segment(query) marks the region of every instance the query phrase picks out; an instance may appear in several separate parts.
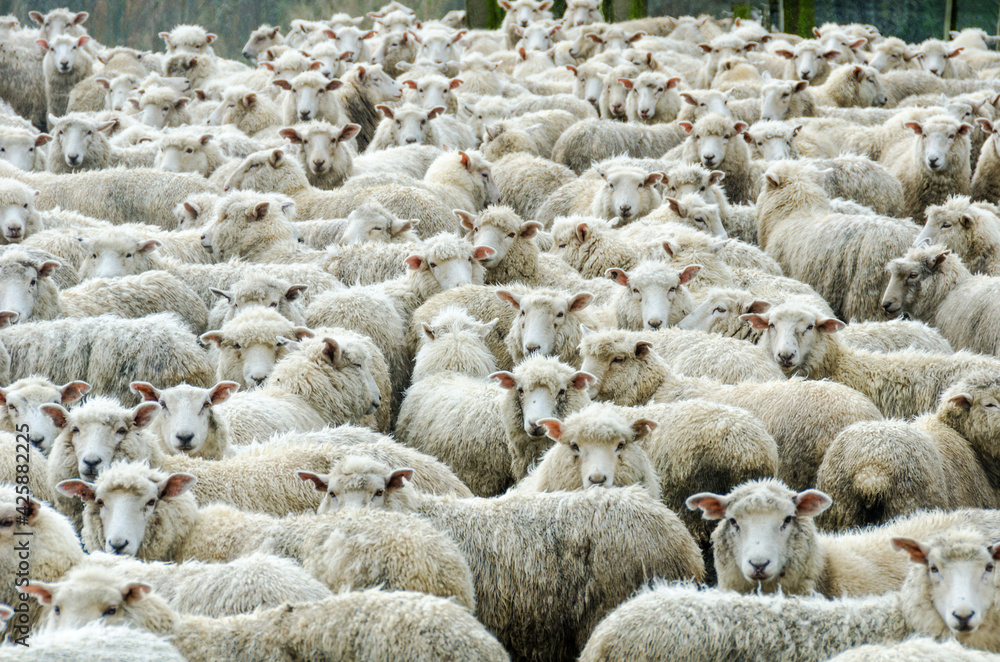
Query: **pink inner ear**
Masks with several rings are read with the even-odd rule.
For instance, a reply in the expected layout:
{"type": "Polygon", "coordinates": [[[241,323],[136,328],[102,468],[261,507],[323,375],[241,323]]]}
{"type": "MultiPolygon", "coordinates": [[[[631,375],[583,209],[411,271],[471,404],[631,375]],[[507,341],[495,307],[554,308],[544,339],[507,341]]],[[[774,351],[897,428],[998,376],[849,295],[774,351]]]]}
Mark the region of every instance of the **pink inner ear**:
{"type": "Polygon", "coordinates": [[[704,495],[695,495],[689,498],[686,503],[689,509],[702,509],[704,519],[723,519],[725,516],[725,505],[721,499],[716,495],[704,495]]]}
{"type": "Polygon", "coordinates": [[[489,377],[496,380],[502,388],[509,390],[515,388],[516,382],[511,372],[501,371],[490,374],[489,377]]]}
{"type": "Polygon", "coordinates": [[[423,257],[416,255],[412,255],[405,259],[405,264],[412,270],[419,270],[423,263],[423,257]]]}

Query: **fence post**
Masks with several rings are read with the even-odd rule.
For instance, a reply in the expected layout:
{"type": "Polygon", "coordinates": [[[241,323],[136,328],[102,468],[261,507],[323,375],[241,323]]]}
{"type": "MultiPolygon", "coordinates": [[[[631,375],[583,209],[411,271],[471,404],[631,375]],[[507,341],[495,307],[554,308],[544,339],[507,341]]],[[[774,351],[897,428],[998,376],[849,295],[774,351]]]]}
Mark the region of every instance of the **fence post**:
{"type": "Polygon", "coordinates": [[[812,37],[812,29],[815,24],[815,11],[814,0],[782,0],[782,31],[791,34],[796,34],[804,38],[812,37]]]}
{"type": "Polygon", "coordinates": [[[958,0],[946,0],[945,7],[944,25],[943,32],[943,40],[947,41],[951,39],[950,31],[957,30],[958,20],[958,0]]]}
{"type": "Polygon", "coordinates": [[[466,23],[470,28],[491,29],[495,29],[499,28],[502,22],[504,13],[495,0],[465,0],[466,14],[466,23]]]}

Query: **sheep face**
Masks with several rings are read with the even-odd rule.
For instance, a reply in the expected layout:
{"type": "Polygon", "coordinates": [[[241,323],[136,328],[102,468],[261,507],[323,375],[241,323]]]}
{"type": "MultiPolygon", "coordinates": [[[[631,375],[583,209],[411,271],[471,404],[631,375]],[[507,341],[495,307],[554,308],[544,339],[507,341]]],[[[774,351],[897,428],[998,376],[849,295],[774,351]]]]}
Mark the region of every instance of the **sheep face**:
{"type": "Polygon", "coordinates": [[[85,29],[83,25],[89,17],[89,12],[71,12],[65,9],[55,9],[44,15],[36,11],[29,12],[29,17],[40,26],[39,32],[44,39],[51,40],[66,34],[78,35],[85,29]]]}
{"type": "Polygon", "coordinates": [[[599,3],[592,0],[581,0],[578,2],[567,3],[567,7],[563,19],[563,25],[568,28],[603,22],[603,17],[600,12],[599,7],[599,3]]]}
{"type": "Polygon", "coordinates": [[[627,110],[626,105],[628,95],[631,92],[632,84],[628,78],[617,78],[617,69],[611,71],[605,76],[603,93],[607,98],[607,107],[611,118],[625,118],[627,110]]]}
{"type": "Polygon", "coordinates": [[[290,90],[293,98],[298,120],[305,122],[316,119],[320,116],[321,108],[324,102],[324,96],[341,86],[342,82],[338,80],[327,80],[324,75],[308,71],[297,75],[289,84],[281,79],[276,80],[275,84],[285,89],[290,90]]]}
{"type": "Polygon", "coordinates": [[[402,99],[403,91],[402,84],[384,72],[381,64],[374,64],[366,67],[359,66],[354,69],[353,73],[358,84],[364,87],[373,103],[379,103],[393,101],[398,101],[402,99]]]}
{"type": "Polygon", "coordinates": [[[308,182],[304,171],[295,159],[287,157],[282,149],[275,149],[256,152],[247,156],[226,182],[224,186],[224,191],[239,189],[266,192],[282,192],[296,185],[300,186],[308,182]]]}
{"type": "Polygon", "coordinates": [[[753,299],[752,295],[738,290],[728,290],[715,288],[708,293],[699,305],[677,324],[678,329],[693,330],[730,335],[732,328],[744,325],[738,319],[741,315],[764,313],[771,307],[769,303],[753,299]]]}
{"type": "Polygon", "coordinates": [[[728,235],[722,222],[718,205],[708,203],[697,194],[688,194],[679,200],[675,198],[666,198],[665,202],[677,216],[678,221],[700,231],[720,239],[727,239],[728,235]]]}
{"type": "Polygon", "coordinates": [[[877,71],[870,67],[856,64],[851,71],[853,78],[853,83],[856,87],[856,96],[859,105],[863,107],[883,106],[887,103],[888,99],[882,87],[880,77],[877,71]]]}
{"type": "Polygon", "coordinates": [[[108,84],[108,92],[106,98],[106,106],[109,110],[120,111],[124,109],[129,98],[135,90],[139,88],[139,81],[135,76],[129,75],[119,75],[110,80],[108,84]]]}
{"type": "Polygon", "coordinates": [[[418,57],[426,59],[436,64],[444,64],[450,61],[460,61],[460,52],[456,44],[465,34],[464,30],[453,34],[440,31],[426,32],[422,36],[420,47],[418,51],[418,57]]]}
{"type": "Polygon", "coordinates": [[[463,228],[470,233],[466,236],[473,245],[491,249],[492,253],[482,260],[482,265],[488,269],[494,268],[501,264],[516,242],[529,241],[543,228],[539,223],[532,221],[521,222],[520,218],[509,207],[495,207],[475,217],[465,212],[458,214],[463,228]]]}
{"type": "Polygon", "coordinates": [[[421,254],[415,254],[407,257],[405,263],[410,269],[418,274],[429,271],[435,285],[442,291],[463,285],[483,282],[484,270],[481,263],[492,254],[492,249],[484,246],[473,246],[466,241],[451,236],[439,235],[430,241],[421,254]]]}
{"type": "Polygon", "coordinates": [[[616,470],[630,460],[630,456],[645,453],[636,443],[657,426],[654,422],[644,419],[629,421],[608,406],[591,404],[588,408],[570,415],[564,423],[554,419],[542,419],[541,423],[547,429],[547,436],[556,441],[571,454],[572,461],[578,468],[583,489],[614,487],[616,470]]]}
{"type": "Polygon", "coordinates": [[[296,472],[301,479],[311,481],[318,491],[326,493],[317,509],[318,514],[367,509],[376,510],[392,509],[394,493],[406,486],[412,477],[413,469],[403,469],[391,470],[381,463],[367,458],[348,456],[334,467],[329,474],[320,474],[304,471],[296,472]]]}
{"type": "Polygon", "coordinates": [[[751,158],[772,161],[794,158],[793,142],[802,126],[775,122],[759,122],[752,127],[744,134],[747,142],[750,146],[751,158]]]}
{"type": "Polygon", "coordinates": [[[586,392],[595,381],[595,377],[584,371],[576,371],[552,357],[531,357],[518,364],[512,372],[498,372],[491,375],[503,388],[512,391],[519,405],[524,433],[534,440],[545,441],[547,431],[540,421],[548,418],[564,419],[570,412],[568,406],[574,398],[574,391],[581,392],[587,401],[586,392]]]}
{"type": "Polygon", "coordinates": [[[31,318],[36,301],[43,293],[42,280],[51,277],[60,264],[54,261],[42,261],[23,254],[9,254],[0,264],[0,309],[17,313],[18,321],[26,321],[31,318]]]}
{"type": "Polygon", "coordinates": [[[79,63],[81,58],[79,52],[90,39],[86,36],[76,37],[64,34],[51,40],[48,44],[48,52],[47,57],[51,58],[55,71],[59,74],[71,74],[79,63]]]}
{"type": "Polygon", "coordinates": [[[504,20],[505,24],[512,24],[524,28],[528,27],[532,22],[552,18],[550,10],[553,3],[549,0],[537,1],[539,0],[501,0],[499,4],[507,13],[504,20]]]}
{"type": "Polygon", "coordinates": [[[84,241],[82,245],[87,254],[80,266],[80,280],[94,278],[114,278],[142,273],[153,268],[152,252],[162,244],[154,239],[143,239],[123,234],[104,237],[99,236],[84,241]]]}
{"type": "Polygon", "coordinates": [[[517,45],[517,48],[523,48],[527,51],[547,51],[553,46],[553,36],[557,31],[562,29],[561,25],[550,26],[543,23],[536,23],[524,28],[516,27],[515,31],[521,38],[517,45]]]}
{"type": "Polygon", "coordinates": [[[582,65],[578,68],[574,67],[569,69],[574,73],[576,78],[575,87],[575,92],[577,96],[591,104],[594,108],[598,110],[599,99],[603,90],[604,80],[610,70],[609,66],[602,63],[595,62],[582,65]]]}
{"type": "Polygon", "coordinates": [[[199,136],[192,134],[174,135],[160,143],[160,147],[154,162],[154,167],[169,172],[196,172],[204,176],[208,175],[213,164],[206,149],[213,137],[210,133],[199,136]]]}
{"type": "Polygon", "coordinates": [[[764,480],[742,485],[726,496],[706,492],[690,496],[686,502],[688,509],[701,509],[705,519],[720,521],[711,537],[716,551],[716,565],[721,588],[743,590],[759,585],[766,592],[774,591],[789,570],[798,575],[811,559],[796,556],[813,556],[816,530],[812,520],[832,505],[832,498],[819,490],[809,490],[796,493],[776,481],[764,480]]]}
{"type": "Polygon", "coordinates": [[[161,438],[171,452],[177,454],[181,453],[193,455],[200,453],[204,447],[213,428],[212,407],[228,399],[230,395],[239,389],[239,385],[231,381],[223,381],[208,389],[182,384],[162,391],[145,382],[134,382],[129,386],[132,391],[141,394],[146,401],[156,402],[161,408],[155,423],[161,438]]]}
{"type": "Polygon", "coordinates": [[[349,172],[352,161],[352,157],[345,143],[355,137],[360,130],[360,125],[348,124],[342,128],[333,126],[325,122],[316,122],[303,129],[285,128],[279,132],[293,144],[301,145],[302,155],[306,169],[314,175],[322,175],[333,170],[349,172]]]}
{"type": "Polygon", "coordinates": [[[34,199],[38,191],[8,180],[0,185],[0,230],[6,243],[20,243],[23,239],[27,238],[29,221],[35,213],[34,204],[34,199]]]}
{"type": "Polygon", "coordinates": [[[433,144],[433,136],[430,122],[441,113],[444,109],[440,107],[429,110],[424,109],[412,104],[406,104],[395,110],[390,110],[385,106],[379,108],[385,114],[395,139],[395,144],[400,146],[412,144],[433,144]]]}
{"type": "Polygon", "coordinates": [[[946,122],[941,116],[922,122],[905,122],[904,126],[912,130],[917,136],[915,143],[915,149],[920,162],[923,167],[932,172],[940,172],[947,168],[953,150],[957,152],[956,143],[964,147],[966,161],[968,156],[969,142],[967,138],[962,140],[972,129],[971,125],[957,122],[949,117],[946,122]]]}
{"type": "Polygon", "coordinates": [[[345,245],[368,242],[389,243],[394,241],[403,234],[409,234],[419,223],[419,219],[401,220],[388,213],[379,203],[367,203],[348,214],[347,225],[341,238],[341,243],[345,245]]]}
{"type": "Polygon", "coordinates": [[[159,32],[159,37],[165,41],[167,54],[172,55],[178,53],[183,53],[191,55],[203,55],[214,56],[214,51],[210,45],[217,39],[217,35],[208,32],[200,26],[194,25],[178,25],[170,32],[159,32]]]}
{"type": "Polygon", "coordinates": [[[352,51],[344,52],[339,51],[335,45],[331,43],[325,43],[313,48],[311,55],[315,63],[310,67],[328,79],[332,79],[340,77],[346,71],[346,66],[345,61],[354,55],[352,51]]]}
{"type": "MultiPolygon", "coordinates": [[[[806,40],[796,45],[792,59],[795,73],[798,79],[804,81],[811,81],[821,76],[829,70],[828,61],[833,60],[842,54],[837,50],[828,50],[814,40],[806,40]]],[[[778,54],[788,53],[785,51],[778,54]]]]}
{"type": "Polygon", "coordinates": [[[915,240],[913,246],[941,244],[945,245],[964,259],[972,251],[974,244],[986,237],[989,244],[1000,238],[997,215],[972,204],[969,198],[964,196],[956,196],[948,200],[945,204],[928,207],[926,211],[927,220],[921,232],[915,240]]]}
{"type": "Polygon", "coordinates": [[[301,323],[303,319],[301,304],[301,296],[309,286],[305,284],[290,284],[286,281],[265,277],[256,277],[252,276],[235,284],[230,291],[210,288],[211,293],[224,299],[228,309],[223,318],[224,323],[249,308],[255,307],[273,310],[290,321],[301,323]]]}
{"type": "Polygon", "coordinates": [[[781,121],[787,118],[794,95],[802,93],[808,86],[808,82],[803,80],[798,82],[786,81],[778,81],[767,83],[762,87],[761,100],[761,120],[781,121]]]}
{"type": "Polygon", "coordinates": [[[51,140],[50,135],[42,134],[36,136],[29,132],[12,129],[0,130],[0,159],[8,162],[22,170],[28,172],[33,170],[36,157],[36,150],[51,140]]]}
{"type": "Polygon", "coordinates": [[[641,314],[643,328],[647,330],[656,330],[667,327],[671,308],[680,287],[691,280],[701,269],[701,265],[692,265],[679,272],[665,263],[653,261],[643,261],[630,272],[615,268],[608,270],[608,275],[620,285],[629,289],[629,296],[633,301],[633,305],[638,304],[641,314]]]}
{"type": "Polygon", "coordinates": [[[695,92],[685,92],[680,95],[685,102],[695,108],[695,112],[692,119],[696,121],[702,117],[709,114],[716,114],[730,119],[732,115],[728,107],[728,95],[726,92],[717,90],[699,90],[695,92]]]}
{"type": "Polygon", "coordinates": [[[97,568],[91,568],[68,577],[59,582],[45,582],[33,581],[24,590],[32,594],[43,606],[43,622],[53,631],[70,630],[82,627],[92,622],[99,622],[108,625],[129,625],[139,628],[145,619],[130,616],[131,607],[152,589],[147,584],[122,582],[119,577],[97,568]]]}
{"type": "Polygon", "coordinates": [[[934,281],[939,272],[941,266],[952,252],[942,246],[922,246],[910,249],[905,256],[891,261],[886,268],[891,276],[882,299],[882,307],[887,315],[894,316],[904,312],[913,314],[919,319],[926,317],[924,307],[921,303],[930,298],[936,298],[935,285],[934,281]]]}
{"type": "Polygon", "coordinates": [[[923,70],[936,76],[943,77],[949,67],[948,60],[956,56],[962,52],[963,48],[952,48],[945,42],[938,40],[927,40],[919,48],[916,55],[917,59],[923,70]]]}
{"type": "Polygon", "coordinates": [[[908,45],[900,39],[890,36],[874,46],[874,51],[869,57],[868,64],[881,73],[899,69],[907,69],[907,64],[916,56],[916,52],[910,49],[908,45]]]}
{"type": "Polygon", "coordinates": [[[213,344],[219,349],[218,374],[220,378],[231,380],[244,388],[252,388],[262,385],[274,368],[275,364],[294,349],[298,341],[314,336],[306,327],[294,327],[289,321],[273,310],[248,308],[225,324],[221,330],[209,331],[201,336],[201,341],[206,344],[213,344]]]}
{"type": "Polygon", "coordinates": [[[136,435],[151,422],[161,407],[156,403],[144,402],[131,409],[124,409],[106,398],[96,398],[68,412],[59,405],[43,405],[42,410],[61,431],[56,442],[71,450],[77,461],[77,471],[84,480],[93,481],[114,460],[122,455],[124,445],[133,443],[136,435]]]}
{"type": "Polygon", "coordinates": [[[953,636],[963,643],[975,636],[976,631],[994,607],[996,599],[994,573],[996,561],[1000,558],[1000,544],[986,545],[978,534],[960,531],[942,534],[924,543],[909,538],[892,538],[893,546],[906,552],[912,561],[926,567],[909,576],[907,582],[915,581],[923,585],[921,593],[929,596],[934,610],[953,636]]]}
{"type": "Polygon", "coordinates": [[[661,203],[660,195],[655,186],[662,178],[662,173],[648,173],[642,169],[627,167],[617,167],[606,170],[595,167],[595,171],[603,178],[604,184],[595,197],[592,206],[592,213],[596,216],[609,219],[619,217],[625,222],[644,216],[661,203]]]}
{"type": "Polygon", "coordinates": [[[255,60],[260,53],[275,45],[282,43],[283,41],[279,28],[263,25],[251,33],[247,42],[243,48],[242,53],[245,58],[255,60]]]}
{"type": "Polygon", "coordinates": [[[755,329],[764,330],[763,342],[771,353],[774,360],[786,374],[793,374],[804,365],[818,341],[819,334],[835,333],[847,326],[842,322],[833,318],[828,318],[805,306],[782,305],[764,314],[754,314],[744,315],[740,318],[750,323],[755,329]]]}
{"type": "Polygon", "coordinates": [[[636,107],[639,118],[643,120],[651,119],[655,115],[657,106],[661,97],[680,82],[680,78],[669,78],[665,75],[652,72],[644,72],[633,81],[633,93],[636,99],[636,107]]]}
{"type": "Polygon", "coordinates": [[[406,81],[405,85],[415,91],[410,97],[415,103],[425,109],[431,109],[439,106],[446,108],[450,107],[454,89],[464,82],[458,78],[450,79],[437,75],[423,77],[415,81],[406,81]]]}
{"type": "MultiPolygon", "coordinates": [[[[541,292],[519,295],[505,290],[501,290],[496,293],[518,311],[510,333],[516,333],[520,338],[520,353],[526,357],[535,354],[542,356],[558,355],[561,348],[557,346],[562,327],[566,324],[570,315],[585,308],[593,298],[588,292],[575,295],[566,295],[541,292]]],[[[579,324],[578,320],[574,317],[570,324],[579,324]]]]}
{"type": "Polygon", "coordinates": [[[732,140],[737,139],[746,130],[747,126],[744,122],[734,122],[718,115],[709,115],[704,117],[695,124],[681,123],[682,128],[690,132],[689,140],[693,143],[695,156],[703,167],[710,169],[720,167],[726,158],[732,140]]]}
{"type": "Polygon", "coordinates": [[[373,36],[373,32],[365,32],[352,25],[339,28],[334,32],[333,42],[337,50],[343,53],[351,53],[346,59],[347,62],[358,62],[358,56],[366,49],[365,40],[373,36]]]}
{"type": "MultiPolygon", "coordinates": [[[[98,132],[110,129],[114,122],[101,124],[87,118],[79,116],[70,116],[57,120],[50,116],[50,124],[54,125],[51,129],[62,156],[69,168],[78,168],[84,165],[91,147],[99,139],[98,132]]],[[[51,157],[57,157],[53,153],[51,157]]]]}
{"type": "Polygon", "coordinates": [[[167,125],[171,115],[181,111],[190,100],[186,97],[164,98],[160,94],[152,95],[146,94],[138,101],[139,113],[139,119],[142,123],[157,129],[162,129],[167,125]]]}
{"type": "Polygon", "coordinates": [[[90,386],[85,382],[77,381],[58,386],[44,378],[31,377],[17,381],[0,391],[0,405],[3,409],[0,415],[7,419],[12,429],[19,429],[19,426],[28,425],[28,439],[47,456],[60,430],[49,416],[41,410],[41,406],[49,404],[66,405],[77,400],[90,391],[90,386]]]}

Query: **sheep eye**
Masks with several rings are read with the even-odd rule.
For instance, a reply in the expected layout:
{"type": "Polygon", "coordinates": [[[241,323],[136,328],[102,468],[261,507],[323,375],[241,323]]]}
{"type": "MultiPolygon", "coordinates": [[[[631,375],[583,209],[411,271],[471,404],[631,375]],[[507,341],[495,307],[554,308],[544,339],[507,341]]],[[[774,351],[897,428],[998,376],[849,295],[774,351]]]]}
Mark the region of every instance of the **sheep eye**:
{"type": "Polygon", "coordinates": [[[570,443],[570,447],[573,452],[579,452],[579,447],[576,443],[572,443],[571,445],[570,443]]]}
{"type": "Polygon", "coordinates": [[[277,306],[277,302],[271,302],[269,305],[270,308],[276,308],[277,306]]]}
{"type": "Polygon", "coordinates": [[[738,524],[735,518],[729,518],[729,524],[734,527],[738,528],[738,524]]]}
{"type": "Polygon", "coordinates": [[[624,357],[622,356],[616,356],[611,360],[611,364],[619,364],[624,362],[624,357]]]}
{"type": "Polygon", "coordinates": [[[785,93],[783,93],[782,96],[783,99],[787,98],[791,95],[787,92],[785,93]]]}
{"type": "Polygon", "coordinates": [[[381,497],[385,494],[383,489],[379,489],[374,492],[374,496],[377,497],[381,497]]]}
{"type": "Polygon", "coordinates": [[[813,330],[814,326],[814,325],[811,324],[807,326],[805,330],[808,332],[809,331],[813,330]]]}
{"type": "Polygon", "coordinates": [[[616,450],[619,451],[623,450],[625,446],[625,443],[623,442],[619,442],[619,443],[616,450]]]}
{"type": "Polygon", "coordinates": [[[725,307],[721,306],[717,306],[714,310],[713,312],[716,313],[726,313],[727,311],[725,307]]]}
{"type": "Polygon", "coordinates": [[[55,606],[54,608],[54,612],[57,616],[58,615],[61,613],[61,609],[59,606],[55,606]]]}
{"type": "Polygon", "coordinates": [[[513,238],[515,237],[515,233],[512,232],[507,235],[507,238],[513,238]]]}
{"type": "Polygon", "coordinates": [[[103,500],[99,499],[98,498],[95,502],[95,504],[99,507],[103,507],[104,505],[104,504],[103,500]]]}
{"type": "Polygon", "coordinates": [[[71,434],[75,434],[79,433],[79,428],[74,426],[71,430],[71,434]]]}
{"type": "Polygon", "coordinates": [[[234,350],[239,350],[241,349],[241,345],[237,343],[234,343],[232,346],[234,350]]]}
{"type": "Polygon", "coordinates": [[[994,564],[992,563],[990,563],[986,565],[986,572],[992,572],[994,569],[994,564]]]}
{"type": "Polygon", "coordinates": [[[434,262],[430,262],[429,265],[430,268],[437,268],[438,265],[435,263],[434,262]]]}
{"type": "Polygon", "coordinates": [[[9,403],[7,407],[10,412],[17,414],[17,409],[15,405],[10,404],[9,403]]]}
{"type": "Polygon", "coordinates": [[[151,508],[155,506],[156,500],[154,499],[150,499],[146,504],[146,508],[151,508]]]}
{"type": "Polygon", "coordinates": [[[943,223],[941,227],[942,231],[944,229],[948,229],[952,226],[951,225],[950,223],[943,223]]]}
{"type": "Polygon", "coordinates": [[[783,526],[786,526],[793,522],[793,516],[789,515],[784,519],[783,526]]]}
{"type": "Polygon", "coordinates": [[[127,432],[126,428],[122,427],[123,428],[119,428],[116,432],[116,434],[124,436],[127,432]]]}
{"type": "Polygon", "coordinates": [[[186,149],[186,153],[190,154],[194,152],[193,148],[190,147],[186,149]]]}
{"type": "Polygon", "coordinates": [[[567,246],[567,244],[565,243],[560,243],[558,246],[559,249],[565,249],[567,246]]]}
{"type": "Polygon", "coordinates": [[[132,253],[127,253],[125,257],[127,258],[131,258],[132,257],[132,253]]]}
{"type": "Polygon", "coordinates": [[[30,286],[32,286],[32,287],[36,285],[37,279],[33,278],[30,282],[30,286]]]}
{"type": "Polygon", "coordinates": [[[556,318],[562,318],[564,317],[564,313],[563,312],[559,312],[558,314],[557,312],[556,318]]]}
{"type": "Polygon", "coordinates": [[[932,573],[936,574],[939,572],[939,568],[938,570],[937,566],[932,565],[930,566],[929,567],[929,571],[932,573]]]}

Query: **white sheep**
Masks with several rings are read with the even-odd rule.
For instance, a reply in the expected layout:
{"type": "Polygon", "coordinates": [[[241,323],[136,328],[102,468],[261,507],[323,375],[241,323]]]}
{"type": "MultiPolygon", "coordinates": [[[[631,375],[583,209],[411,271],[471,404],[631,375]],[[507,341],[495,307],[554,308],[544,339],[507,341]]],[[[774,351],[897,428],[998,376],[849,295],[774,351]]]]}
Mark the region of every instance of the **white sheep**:
{"type": "Polygon", "coordinates": [[[260,386],[272,372],[275,364],[290,353],[299,341],[313,337],[313,333],[305,327],[295,326],[286,318],[276,311],[266,308],[250,307],[236,314],[219,329],[201,334],[200,339],[203,344],[214,344],[217,349],[216,364],[216,378],[236,383],[245,389],[260,386]]]}
{"type": "Polygon", "coordinates": [[[414,144],[433,145],[439,147],[446,145],[455,149],[467,150],[476,148],[477,141],[468,127],[461,124],[453,118],[443,114],[445,109],[442,105],[427,109],[411,104],[404,104],[395,109],[382,105],[378,106],[384,117],[380,123],[367,149],[368,153],[389,147],[414,144]]]}
{"type": "Polygon", "coordinates": [[[944,204],[931,206],[926,209],[926,222],[923,229],[914,241],[914,246],[927,242],[934,244],[943,244],[957,255],[970,271],[977,274],[1000,275],[1000,265],[997,261],[1000,250],[1000,211],[988,204],[975,203],[967,196],[950,196],[944,204]]]}
{"type": "Polygon", "coordinates": [[[40,408],[45,404],[53,404],[68,405],[80,399],[91,390],[90,385],[82,381],[73,381],[60,386],[41,376],[32,376],[15,381],[6,387],[0,389],[0,402],[3,406],[0,416],[0,426],[12,433],[27,426],[26,434],[30,442],[45,454],[50,452],[59,431],[52,421],[40,408]]]}
{"type": "Polygon", "coordinates": [[[39,39],[35,42],[45,53],[43,64],[45,92],[48,116],[63,116],[66,112],[70,93],[75,85],[85,79],[93,73],[94,59],[84,48],[91,39],[88,35],[78,36],[63,34],[50,40],[39,39]]]}
{"type": "Polygon", "coordinates": [[[183,384],[160,390],[147,382],[137,381],[130,384],[131,391],[142,394],[144,400],[156,402],[160,405],[159,413],[149,427],[149,432],[156,437],[165,451],[172,453],[183,453],[196,457],[219,460],[227,453],[230,443],[228,425],[223,417],[216,415],[214,406],[223,402],[239,389],[239,384],[231,381],[222,381],[208,389],[183,384]]]}
{"type": "Polygon", "coordinates": [[[335,126],[324,120],[315,120],[303,125],[282,129],[279,133],[295,145],[299,145],[298,156],[309,177],[311,185],[324,189],[332,189],[338,186],[352,174],[352,165],[353,155],[348,142],[357,135],[361,128],[358,124],[347,124],[342,127],[335,126]]]}
{"type": "Polygon", "coordinates": [[[629,271],[617,268],[608,270],[608,275],[625,289],[620,290],[614,305],[618,328],[633,330],[655,330],[664,327],[674,326],[690,313],[694,306],[685,284],[695,277],[701,269],[701,265],[691,265],[680,271],[661,262],[645,260],[629,271]]]}

